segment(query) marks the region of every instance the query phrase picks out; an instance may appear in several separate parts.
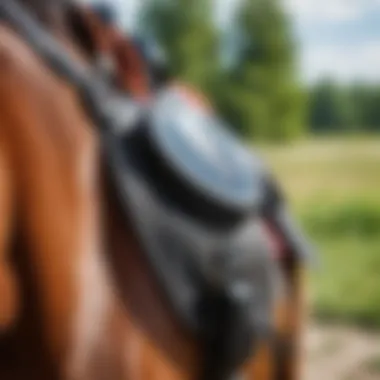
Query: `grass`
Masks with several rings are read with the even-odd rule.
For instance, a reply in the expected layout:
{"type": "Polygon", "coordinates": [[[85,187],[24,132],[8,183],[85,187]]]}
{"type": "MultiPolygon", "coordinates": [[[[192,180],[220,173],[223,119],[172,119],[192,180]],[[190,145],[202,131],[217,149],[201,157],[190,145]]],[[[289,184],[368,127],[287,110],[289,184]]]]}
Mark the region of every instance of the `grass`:
{"type": "Polygon", "coordinates": [[[371,374],[376,375],[380,375],[380,354],[369,359],[364,365],[365,369],[371,374]]]}
{"type": "Polygon", "coordinates": [[[302,142],[284,147],[262,147],[263,155],[267,157],[274,171],[282,183],[292,205],[307,230],[316,243],[321,253],[322,265],[312,276],[312,285],[315,315],[326,320],[343,321],[369,327],[380,327],[380,137],[375,138],[319,139],[302,142]]]}

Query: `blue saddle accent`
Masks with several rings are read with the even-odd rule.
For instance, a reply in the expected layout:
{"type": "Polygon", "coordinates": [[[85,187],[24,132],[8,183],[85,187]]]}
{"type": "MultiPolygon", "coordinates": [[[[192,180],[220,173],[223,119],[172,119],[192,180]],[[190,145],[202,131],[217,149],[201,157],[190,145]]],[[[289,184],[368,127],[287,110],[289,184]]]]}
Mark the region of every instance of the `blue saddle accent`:
{"type": "Polygon", "coordinates": [[[262,193],[262,172],[259,161],[253,159],[252,154],[237,137],[232,134],[212,112],[205,108],[195,106],[179,91],[175,89],[167,89],[160,94],[155,102],[152,112],[151,137],[156,149],[171,167],[178,176],[196,191],[211,201],[236,210],[242,212],[253,209],[260,201],[262,193]]]}

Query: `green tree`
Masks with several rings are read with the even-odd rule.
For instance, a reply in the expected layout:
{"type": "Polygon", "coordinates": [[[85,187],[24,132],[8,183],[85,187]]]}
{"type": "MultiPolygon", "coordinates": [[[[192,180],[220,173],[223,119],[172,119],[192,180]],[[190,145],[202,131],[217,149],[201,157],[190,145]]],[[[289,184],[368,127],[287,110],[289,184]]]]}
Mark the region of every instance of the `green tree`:
{"type": "Polygon", "coordinates": [[[302,133],[304,128],[303,116],[305,98],[295,77],[295,59],[296,51],[289,21],[282,9],[280,2],[276,0],[247,0],[243,5],[236,26],[240,31],[240,38],[243,46],[237,63],[232,70],[225,75],[225,80],[216,93],[219,103],[226,116],[241,132],[250,137],[274,140],[290,139],[302,133]]]}
{"type": "Polygon", "coordinates": [[[304,97],[295,78],[295,67],[294,62],[296,51],[289,21],[282,10],[281,0],[246,0],[241,6],[230,34],[232,45],[227,50],[227,55],[231,56],[233,64],[226,68],[221,51],[222,37],[226,35],[226,31],[219,32],[213,20],[213,8],[216,2],[212,0],[150,0],[145,9],[142,25],[145,33],[155,37],[166,50],[173,74],[205,91],[214,102],[221,114],[235,130],[247,137],[276,140],[293,138],[303,132],[303,109],[304,97]]]}
{"type": "Polygon", "coordinates": [[[362,118],[361,122],[362,127],[370,131],[380,131],[380,85],[367,87],[367,90],[361,101],[363,111],[362,112],[362,118]]]}
{"type": "Polygon", "coordinates": [[[310,107],[309,118],[312,129],[316,132],[345,131],[349,130],[355,127],[360,116],[353,106],[352,98],[350,92],[343,88],[328,80],[323,80],[313,88],[310,100],[310,107]]]}
{"type": "Polygon", "coordinates": [[[339,132],[343,133],[353,131],[380,131],[380,86],[369,85],[365,84],[339,85],[329,80],[323,80],[311,89],[310,94],[309,123],[313,132],[339,132]]]}
{"type": "Polygon", "coordinates": [[[144,33],[154,37],[162,46],[167,55],[171,70],[173,75],[209,93],[212,82],[217,74],[218,64],[218,55],[217,36],[212,17],[212,12],[213,0],[152,0],[146,4],[141,23],[144,27],[144,33]]]}

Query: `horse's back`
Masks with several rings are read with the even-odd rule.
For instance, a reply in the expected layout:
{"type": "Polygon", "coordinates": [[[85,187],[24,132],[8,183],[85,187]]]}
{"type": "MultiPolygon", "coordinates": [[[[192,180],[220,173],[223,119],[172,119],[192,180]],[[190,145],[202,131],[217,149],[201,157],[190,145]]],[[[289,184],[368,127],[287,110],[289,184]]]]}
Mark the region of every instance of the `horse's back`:
{"type": "MultiPolygon", "coordinates": [[[[1,101],[0,114],[2,127],[10,146],[18,217],[15,228],[26,249],[22,253],[10,254],[9,260],[14,260],[18,270],[20,255],[28,256],[28,280],[18,271],[13,272],[14,279],[21,289],[21,305],[25,304],[32,296],[35,306],[27,309],[28,313],[37,314],[37,309],[42,309],[39,315],[24,317],[25,308],[21,308],[14,330],[26,332],[19,340],[28,347],[28,321],[38,321],[44,329],[46,352],[51,353],[52,360],[63,363],[61,372],[70,371],[71,365],[74,372],[82,371],[82,367],[90,367],[89,360],[102,345],[100,329],[105,325],[112,303],[106,271],[102,264],[100,248],[99,210],[97,167],[98,154],[96,140],[72,90],[50,72],[24,43],[6,28],[2,28],[0,34],[1,48],[0,97],[1,101]],[[34,293],[26,284],[33,284],[34,293]]],[[[27,360],[25,353],[21,354],[23,347],[19,347],[19,354],[27,360]]]]}
{"type": "MultiPolygon", "coordinates": [[[[73,90],[49,71],[22,40],[4,26],[0,28],[0,122],[8,147],[2,149],[1,156],[10,150],[7,160],[1,157],[1,175],[4,182],[0,189],[0,203],[10,205],[8,197],[14,194],[20,217],[17,221],[17,237],[22,239],[22,252],[14,250],[7,224],[12,219],[11,210],[3,209],[1,225],[1,269],[7,276],[2,278],[0,291],[9,301],[1,303],[0,322],[18,339],[8,340],[8,347],[19,345],[13,353],[19,359],[18,368],[25,362],[31,374],[36,372],[36,378],[43,379],[43,368],[30,368],[32,361],[37,366],[46,359],[59,364],[58,372],[63,378],[84,379],[132,378],[143,379],[181,378],[180,372],[161,355],[141,329],[137,328],[117,297],[105,261],[102,219],[102,195],[97,137],[73,90]],[[25,353],[25,348],[34,347],[36,336],[29,331],[36,328],[31,321],[43,326],[44,340],[40,353],[43,357],[38,360],[36,352],[25,353]],[[20,313],[16,316],[16,288],[20,288],[20,313]],[[6,167],[10,160],[14,171],[13,179],[8,178],[6,167]],[[27,261],[27,270],[20,272],[21,262],[27,261]],[[35,287],[32,291],[28,285],[35,287]]],[[[25,378],[16,367],[4,369],[0,364],[0,379],[25,378]]]]}
{"type": "MultiPolygon", "coordinates": [[[[51,72],[21,39],[2,25],[0,31],[0,190],[0,206],[3,211],[0,229],[0,327],[16,338],[8,341],[16,360],[3,363],[0,359],[0,378],[4,380],[33,379],[51,379],[51,372],[45,372],[49,362],[59,378],[77,380],[96,379],[177,380],[190,378],[189,366],[183,366],[150,340],[150,335],[115,290],[113,269],[107,264],[104,195],[100,170],[100,153],[96,134],[73,89],[51,72]],[[24,363],[25,372],[20,371],[24,363]]],[[[264,380],[271,378],[271,356],[264,348],[255,360],[247,366],[247,372],[257,379],[264,380]]],[[[130,266],[130,276],[142,284],[146,268],[138,262],[134,262],[125,255],[123,263],[130,266]]],[[[196,364],[192,350],[184,350],[176,344],[167,350],[184,352],[184,362],[196,364]]],[[[155,305],[151,288],[150,299],[143,299],[142,294],[133,295],[136,302],[155,305]]],[[[133,247],[128,234],[124,234],[125,247],[133,247]]],[[[156,310],[163,320],[166,315],[158,302],[156,310]]],[[[149,315],[156,331],[159,316],[149,315]]],[[[169,325],[167,336],[175,335],[176,329],[169,325]]]]}

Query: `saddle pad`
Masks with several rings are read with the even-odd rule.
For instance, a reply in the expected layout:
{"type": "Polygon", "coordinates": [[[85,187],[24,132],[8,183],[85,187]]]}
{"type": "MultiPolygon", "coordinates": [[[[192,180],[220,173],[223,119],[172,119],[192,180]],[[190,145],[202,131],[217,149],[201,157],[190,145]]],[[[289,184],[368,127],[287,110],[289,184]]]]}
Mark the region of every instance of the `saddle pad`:
{"type": "MultiPolygon", "coordinates": [[[[107,160],[120,201],[133,216],[132,220],[137,229],[150,261],[160,277],[164,287],[169,294],[177,313],[189,328],[196,332],[199,328],[199,322],[197,314],[197,306],[204,282],[213,282],[221,287],[235,281],[240,281],[251,285],[266,272],[261,266],[267,266],[270,255],[264,249],[259,226],[254,210],[246,211],[246,216],[239,221],[221,224],[219,220],[201,218],[197,219],[191,212],[194,205],[183,200],[179,203],[166,186],[166,182],[158,183],[153,180],[150,174],[155,165],[146,152],[144,140],[140,140],[141,130],[136,129],[135,133],[130,133],[122,139],[109,137],[108,143],[113,146],[107,160]],[[216,266],[217,262],[223,263],[224,267],[216,266]],[[258,276],[253,275],[258,269],[258,276]]],[[[264,290],[260,295],[269,300],[264,290]]]]}
{"type": "MultiPolygon", "coordinates": [[[[250,213],[241,220],[229,225],[217,223],[203,218],[199,220],[190,215],[178,204],[159,190],[160,185],[152,182],[147,169],[151,163],[133,134],[129,134],[122,140],[117,139],[108,142],[113,148],[106,161],[109,166],[116,192],[126,216],[131,219],[149,262],[160,283],[160,287],[182,326],[201,340],[210,327],[204,314],[204,302],[210,291],[232,303],[228,308],[233,321],[223,325],[230,335],[224,364],[231,370],[241,363],[261,341],[271,333],[273,309],[275,298],[277,268],[270,255],[255,213],[250,213]],[[119,144],[123,144],[124,149],[120,149],[119,144]]],[[[212,322],[225,317],[222,311],[212,322]]]]}

